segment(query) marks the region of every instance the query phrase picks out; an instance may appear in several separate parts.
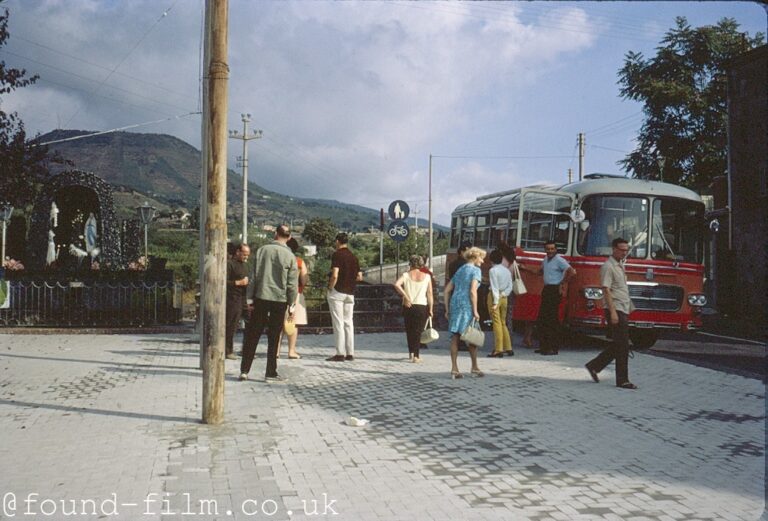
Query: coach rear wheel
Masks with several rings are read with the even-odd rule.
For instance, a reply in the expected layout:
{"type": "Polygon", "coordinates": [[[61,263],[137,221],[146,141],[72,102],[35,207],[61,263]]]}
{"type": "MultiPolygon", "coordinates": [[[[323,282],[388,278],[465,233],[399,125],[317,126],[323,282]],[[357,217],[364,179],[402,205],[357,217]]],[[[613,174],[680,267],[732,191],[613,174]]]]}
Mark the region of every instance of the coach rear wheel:
{"type": "Polygon", "coordinates": [[[629,334],[633,349],[638,350],[643,350],[651,348],[655,344],[658,339],[659,334],[658,331],[651,329],[630,329],[629,334]]]}

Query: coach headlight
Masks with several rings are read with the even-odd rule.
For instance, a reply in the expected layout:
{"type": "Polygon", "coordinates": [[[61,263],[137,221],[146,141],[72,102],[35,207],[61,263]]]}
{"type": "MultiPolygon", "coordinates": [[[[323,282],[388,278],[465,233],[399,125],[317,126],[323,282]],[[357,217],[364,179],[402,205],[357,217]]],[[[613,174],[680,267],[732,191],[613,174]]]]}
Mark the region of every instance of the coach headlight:
{"type": "Polygon", "coordinates": [[[603,299],[604,295],[603,289],[599,287],[587,287],[583,289],[583,294],[586,299],[591,300],[599,300],[603,299]]]}
{"type": "Polygon", "coordinates": [[[688,295],[687,299],[690,306],[702,307],[707,304],[707,297],[703,294],[693,293],[688,295]]]}

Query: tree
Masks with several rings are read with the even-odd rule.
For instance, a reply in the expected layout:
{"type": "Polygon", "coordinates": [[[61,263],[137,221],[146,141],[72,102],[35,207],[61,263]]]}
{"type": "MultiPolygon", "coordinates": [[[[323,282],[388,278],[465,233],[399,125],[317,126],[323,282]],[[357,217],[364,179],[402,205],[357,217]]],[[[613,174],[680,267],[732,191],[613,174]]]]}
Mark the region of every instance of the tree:
{"type": "Polygon", "coordinates": [[[425,237],[420,237],[417,242],[417,239],[412,227],[410,233],[406,239],[399,243],[399,259],[397,258],[398,247],[398,243],[391,239],[385,236],[384,245],[384,259],[385,263],[395,263],[396,261],[403,262],[408,262],[411,255],[420,255],[425,256],[428,248],[425,237]]]}
{"type": "Polygon", "coordinates": [[[739,26],[734,19],[723,18],[714,26],[706,26],[692,29],[685,18],[678,17],[674,28],[668,31],[652,59],[645,59],[642,54],[630,51],[626,55],[623,68],[618,72],[622,98],[643,102],[646,119],[639,133],[637,148],[618,164],[638,178],[664,181],[691,187],[703,187],[726,171],[727,137],[727,84],[726,69],[731,59],[763,43],[764,35],[758,32],[754,37],[738,31],[739,26]]]}
{"type": "Polygon", "coordinates": [[[313,218],[306,225],[302,234],[320,249],[321,248],[333,246],[337,232],[337,226],[328,218],[313,218]]]}
{"type": "MultiPolygon", "coordinates": [[[[18,208],[22,208],[32,202],[41,184],[48,176],[48,160],[62,162],[59,157],[49,158],[46,147],[33,145],[27,138],[23,123],[17,113],[7,113],[0,108],[0,197],[18,208]]],[[[32,84],[38,79],[37,75],[27,77],[26,70],[7,67],[5,61],[0,61],[0,95],[32,84]]],[[[5,45],[9,37],[8,27],[9,13],[4,7],[0,12],[0,49],[5,45]]]]}

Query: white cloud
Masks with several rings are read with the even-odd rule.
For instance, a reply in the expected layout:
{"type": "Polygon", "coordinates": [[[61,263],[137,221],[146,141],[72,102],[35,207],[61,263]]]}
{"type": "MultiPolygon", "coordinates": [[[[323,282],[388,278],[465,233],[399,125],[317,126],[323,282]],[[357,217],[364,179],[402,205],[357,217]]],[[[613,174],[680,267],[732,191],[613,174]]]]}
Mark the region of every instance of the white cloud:
{"type": "MultiPolygon", "coordinates": [[[[392,200],[421,189],[426,200],[427,155],[430,147],[464,128],[479,116],[489,119],[506,110],[515,91],[532,84],[563,58],[592,46],[595,31],[583,9],[555,6],[536,23],[520,23],[517,4],[480,4],[445,2],[230,2],[230,35],[229,128],[241,128],[239,112],[253,113],[253,128],[264,129],[265,139],[255,145],[251,168],[255,181],[267,188],[292,195],[335,198],[355,203],[392,200]]],[[[18,0],[10,2],[12,30],[31,40],[102,66],[97,67],[21,41],[13,43],[15,52],[87,77],[90,81],[37,65],[43,77],[80,90],[68,90],[49,83],[9,96],[24,118],[38,123],[42,133],[54,127],[53,112],[74,128],[99,130],[152,120],[197,109],[199,40],[202,2],[178,2],[166,17],[159,18],[166,6],[149,0],[127,2],[18,0]],[[116,68],[104,85],[98,86],[116,68]]],[[[492,192],[498,185],[488,180],[511,174],[468,169],[451,174],[470,181],[465,190],[456,190],[457,182],[435,185],[436,219],[445,222],[452,207],[477,195],[486,185],[492,192]]],[[[158,126],[199,147],[199,123],[192,120],[158,126]]],[[[230,142],[230,158],[241,154],[240,142],[230,142]]],[[[137,130],[153,133],[154,126],[137,130]]]]}

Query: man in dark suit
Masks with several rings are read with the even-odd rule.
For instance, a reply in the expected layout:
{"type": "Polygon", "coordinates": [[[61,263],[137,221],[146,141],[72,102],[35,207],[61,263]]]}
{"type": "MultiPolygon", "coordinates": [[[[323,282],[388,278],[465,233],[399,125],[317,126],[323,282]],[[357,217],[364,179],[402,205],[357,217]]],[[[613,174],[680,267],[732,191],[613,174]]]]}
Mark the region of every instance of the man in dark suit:
{"type": "Polygon", "coordinates": [[[249,282],[246,263],[250,254],[250,247],[246,244],[241,244],[236,247],[232,256],[227,263],[227,274],[226,317],[225,350],[226,359],[233,360],[237,359],[233,349],[233,338],[243,314],[243,310],[247,309],[246,300],[246,290],[249,282]]]}

